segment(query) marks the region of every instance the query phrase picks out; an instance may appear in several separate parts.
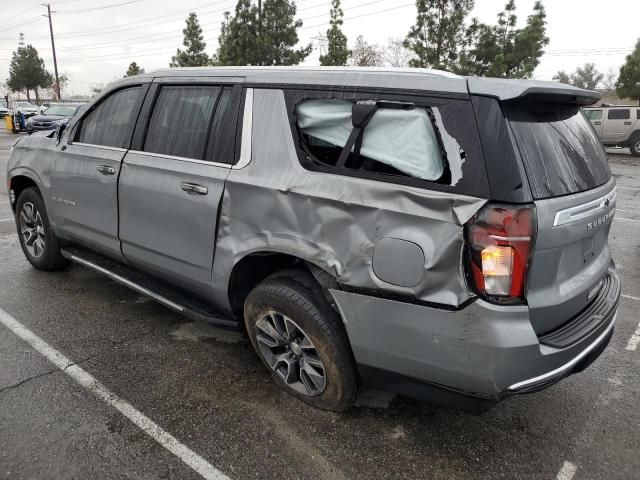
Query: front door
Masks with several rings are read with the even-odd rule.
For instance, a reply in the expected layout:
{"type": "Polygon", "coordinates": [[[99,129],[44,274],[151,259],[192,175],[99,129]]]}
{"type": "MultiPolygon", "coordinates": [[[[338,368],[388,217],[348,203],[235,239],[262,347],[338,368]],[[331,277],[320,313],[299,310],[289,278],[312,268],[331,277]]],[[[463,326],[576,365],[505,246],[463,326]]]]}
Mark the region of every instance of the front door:
{"type": "Polygon", "coordinates": [[[604,123],[604,128],[602,138],[603,142],[608,143],[613,143],[622,142],[626,140],[629,134],[631,112],[629,108],[609,108],[607,112],[607,117],[604,123]]]}
{"type": "Polygon", "coordinates": [[[121,257],[118,235],[117,183],[122,161],[127,150],[144,92],[142,84],[117,90],[107,96],[88,111],[69,135],[56,147],[59,151],[51,177],[51,188],[54,209],[53,214],[61,236],[113,257],[121,257]]]}
{"type": "Polygon", "coordinates": [[[119,188],[120,220],[120,237],[123,253],[127,260],[139,268],[201,295],[209,294],[217,225],[218,210],[224,190],[224,183],[231,167],[231,160],[223,152],[225,142],[232,142],[236,135],[230,133],[230,98],[236,91],[230,88],[213,85],[182,85],[163,84],[152,87],[153,96],[145,136],[138,149],[129,151],[124,159],[119,188]]]}

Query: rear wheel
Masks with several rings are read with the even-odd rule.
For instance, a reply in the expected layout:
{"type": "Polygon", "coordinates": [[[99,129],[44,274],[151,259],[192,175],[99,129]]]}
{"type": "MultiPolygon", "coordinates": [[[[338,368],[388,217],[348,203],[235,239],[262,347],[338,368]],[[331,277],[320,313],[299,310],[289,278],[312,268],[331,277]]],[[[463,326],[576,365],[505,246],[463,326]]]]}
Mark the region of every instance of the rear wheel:
{"type": "Polygon", "coordinates": [[[47,271],[63,269],[69,262],[61,255],[59,241],[51,229],[42,197],[38,190],[33,186],[20,192],[16,206],[16,222],[20,244],[24,253],[28,260],[35,268],[47,271]]]}
{"type": "Polygon", "coordinates": [[[640,156],[640,134],[636,134],[630,143],[630,148],[629,146],[632,155],[636,156],[640,156]]]}
{"type": "Polygon", "coordinates": [[[325,299],[315,280],[307,273],[289,270],[277,273],[269,277],[252,290],[245,301],[244,313],[247,330],[254,348],[278,385],[292,395],[308,404],[321,409],[339,412],[344,410],[352,404],[357,392],[357,375],[346,333],[338,316],[325,299]]]}

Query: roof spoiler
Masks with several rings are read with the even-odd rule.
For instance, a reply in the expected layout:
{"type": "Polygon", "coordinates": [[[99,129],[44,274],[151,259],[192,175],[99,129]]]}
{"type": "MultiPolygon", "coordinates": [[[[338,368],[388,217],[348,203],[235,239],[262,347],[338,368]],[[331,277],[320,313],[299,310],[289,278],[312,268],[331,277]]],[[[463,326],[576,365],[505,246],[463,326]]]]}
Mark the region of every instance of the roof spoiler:
{"type": "Polygon", "coordinates": [[[600,93],[554,82],[523,80],[493,79],[474,77],[469,77],[468,82],[469,93],[475,95],[490,96],[506,102],[531,103],[558,104],[582,106],[592,105],[602,97],[600,93]]]}

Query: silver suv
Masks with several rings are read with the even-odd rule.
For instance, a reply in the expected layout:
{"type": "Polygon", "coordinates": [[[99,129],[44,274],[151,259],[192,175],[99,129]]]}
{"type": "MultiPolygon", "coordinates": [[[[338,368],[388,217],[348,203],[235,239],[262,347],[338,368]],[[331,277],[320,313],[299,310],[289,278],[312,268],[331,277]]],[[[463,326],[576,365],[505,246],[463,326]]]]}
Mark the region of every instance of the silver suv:
{"type": "Polygon", "coordinates": [[[467,410],[483,410],[503,398],[540,389],[588,366],[610,342],[621,289],[607,243],[616,198],[615,185],[596,134],[579,108],[597,101],[597,93],[543,82],[465,78],[438,71],[310,68],[211,68],[158,71],[121,80],[55,132],[22,138],[14,145],[8,168],[10,196],[22,248],[28,260],[40,270],[62,269],[71,261],[99,272],[187,316],[231,328],[244,328],[267,370],[282,389],[316,407],[340,412],[349,406],[363,383],[467,410]]]}
{"type": "Polygon", "coordinates": [[[605,146],[616,147],[628,147],[633,156],[640,156],[640,106],[623,106],[603,105],[598,107],[589,107],[584,109],[585,114],[592,124],[602,142],[605,146]]]}

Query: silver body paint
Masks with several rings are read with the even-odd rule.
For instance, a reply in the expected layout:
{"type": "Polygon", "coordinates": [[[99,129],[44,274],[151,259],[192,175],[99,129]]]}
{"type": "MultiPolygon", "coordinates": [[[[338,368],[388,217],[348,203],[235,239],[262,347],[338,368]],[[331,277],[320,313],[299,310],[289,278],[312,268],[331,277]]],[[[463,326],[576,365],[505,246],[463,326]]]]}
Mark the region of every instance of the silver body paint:
{"type": "MultiPolygon", "coordinates": [[[[277,253],[293,256],[328,273],[342,288],[330,291],[345,326],[357,363],[458,390],[495,398],[505,391],[528,388],[528,380],[559,371],[588,349],[606,332],[603,328],[568,348],[556,349],[539,344],[538,335],[565,322],[585,305],[596,280],[614,269],[606,242],[610,223],[600,227],[586,246],[586,224],[611,213],[614,205],[561,227],[552,225],[557,212],[607,196],[614,188],[613,182],[580,194],[535,202],[539,227],[528,290],[529,305],[500,306],[476,299],[466,283],[462,262],[465,223],[487,203],[488,199],[305,169],[300,162],[292,136],[282,84],[380,88],[460,94],[476,93],[510,100],[531,89],[556,88],[539,82],[508,82],[474,79],[417,70],[401,71],[314,68],[298,70],[276,69],[229,68],[225,69],[179,69],[147,74],[117,84],[222,77],[239,84],[274,84],[273,88],[250,87],[246,96],[239,162],[234,166],[68,142],[68,136],[81,114],[70,122],[59,142],[40,133],[18,142],[9,161],[8,178],[28,177],[40,188],[53,230],[61,237],[185,288],[231,315],[230,282],[235,267],[249,255],[277,253]],[[182,182],[193,182],[208,188],[207,196],[189,196],[177,186],[182,182]],[[586,271],[579,263],[590,248],[593,256],[586,271]],[[106,177],[96,170],[97,165],[112,167],[115,173],[106,177]]],[[[440,125],[446,154],[453,159],[452,185],[462,179],[464,158],[457,140],[440,125]]],[[[570,93],[576,89],[557,87],[570,93]]]]}

